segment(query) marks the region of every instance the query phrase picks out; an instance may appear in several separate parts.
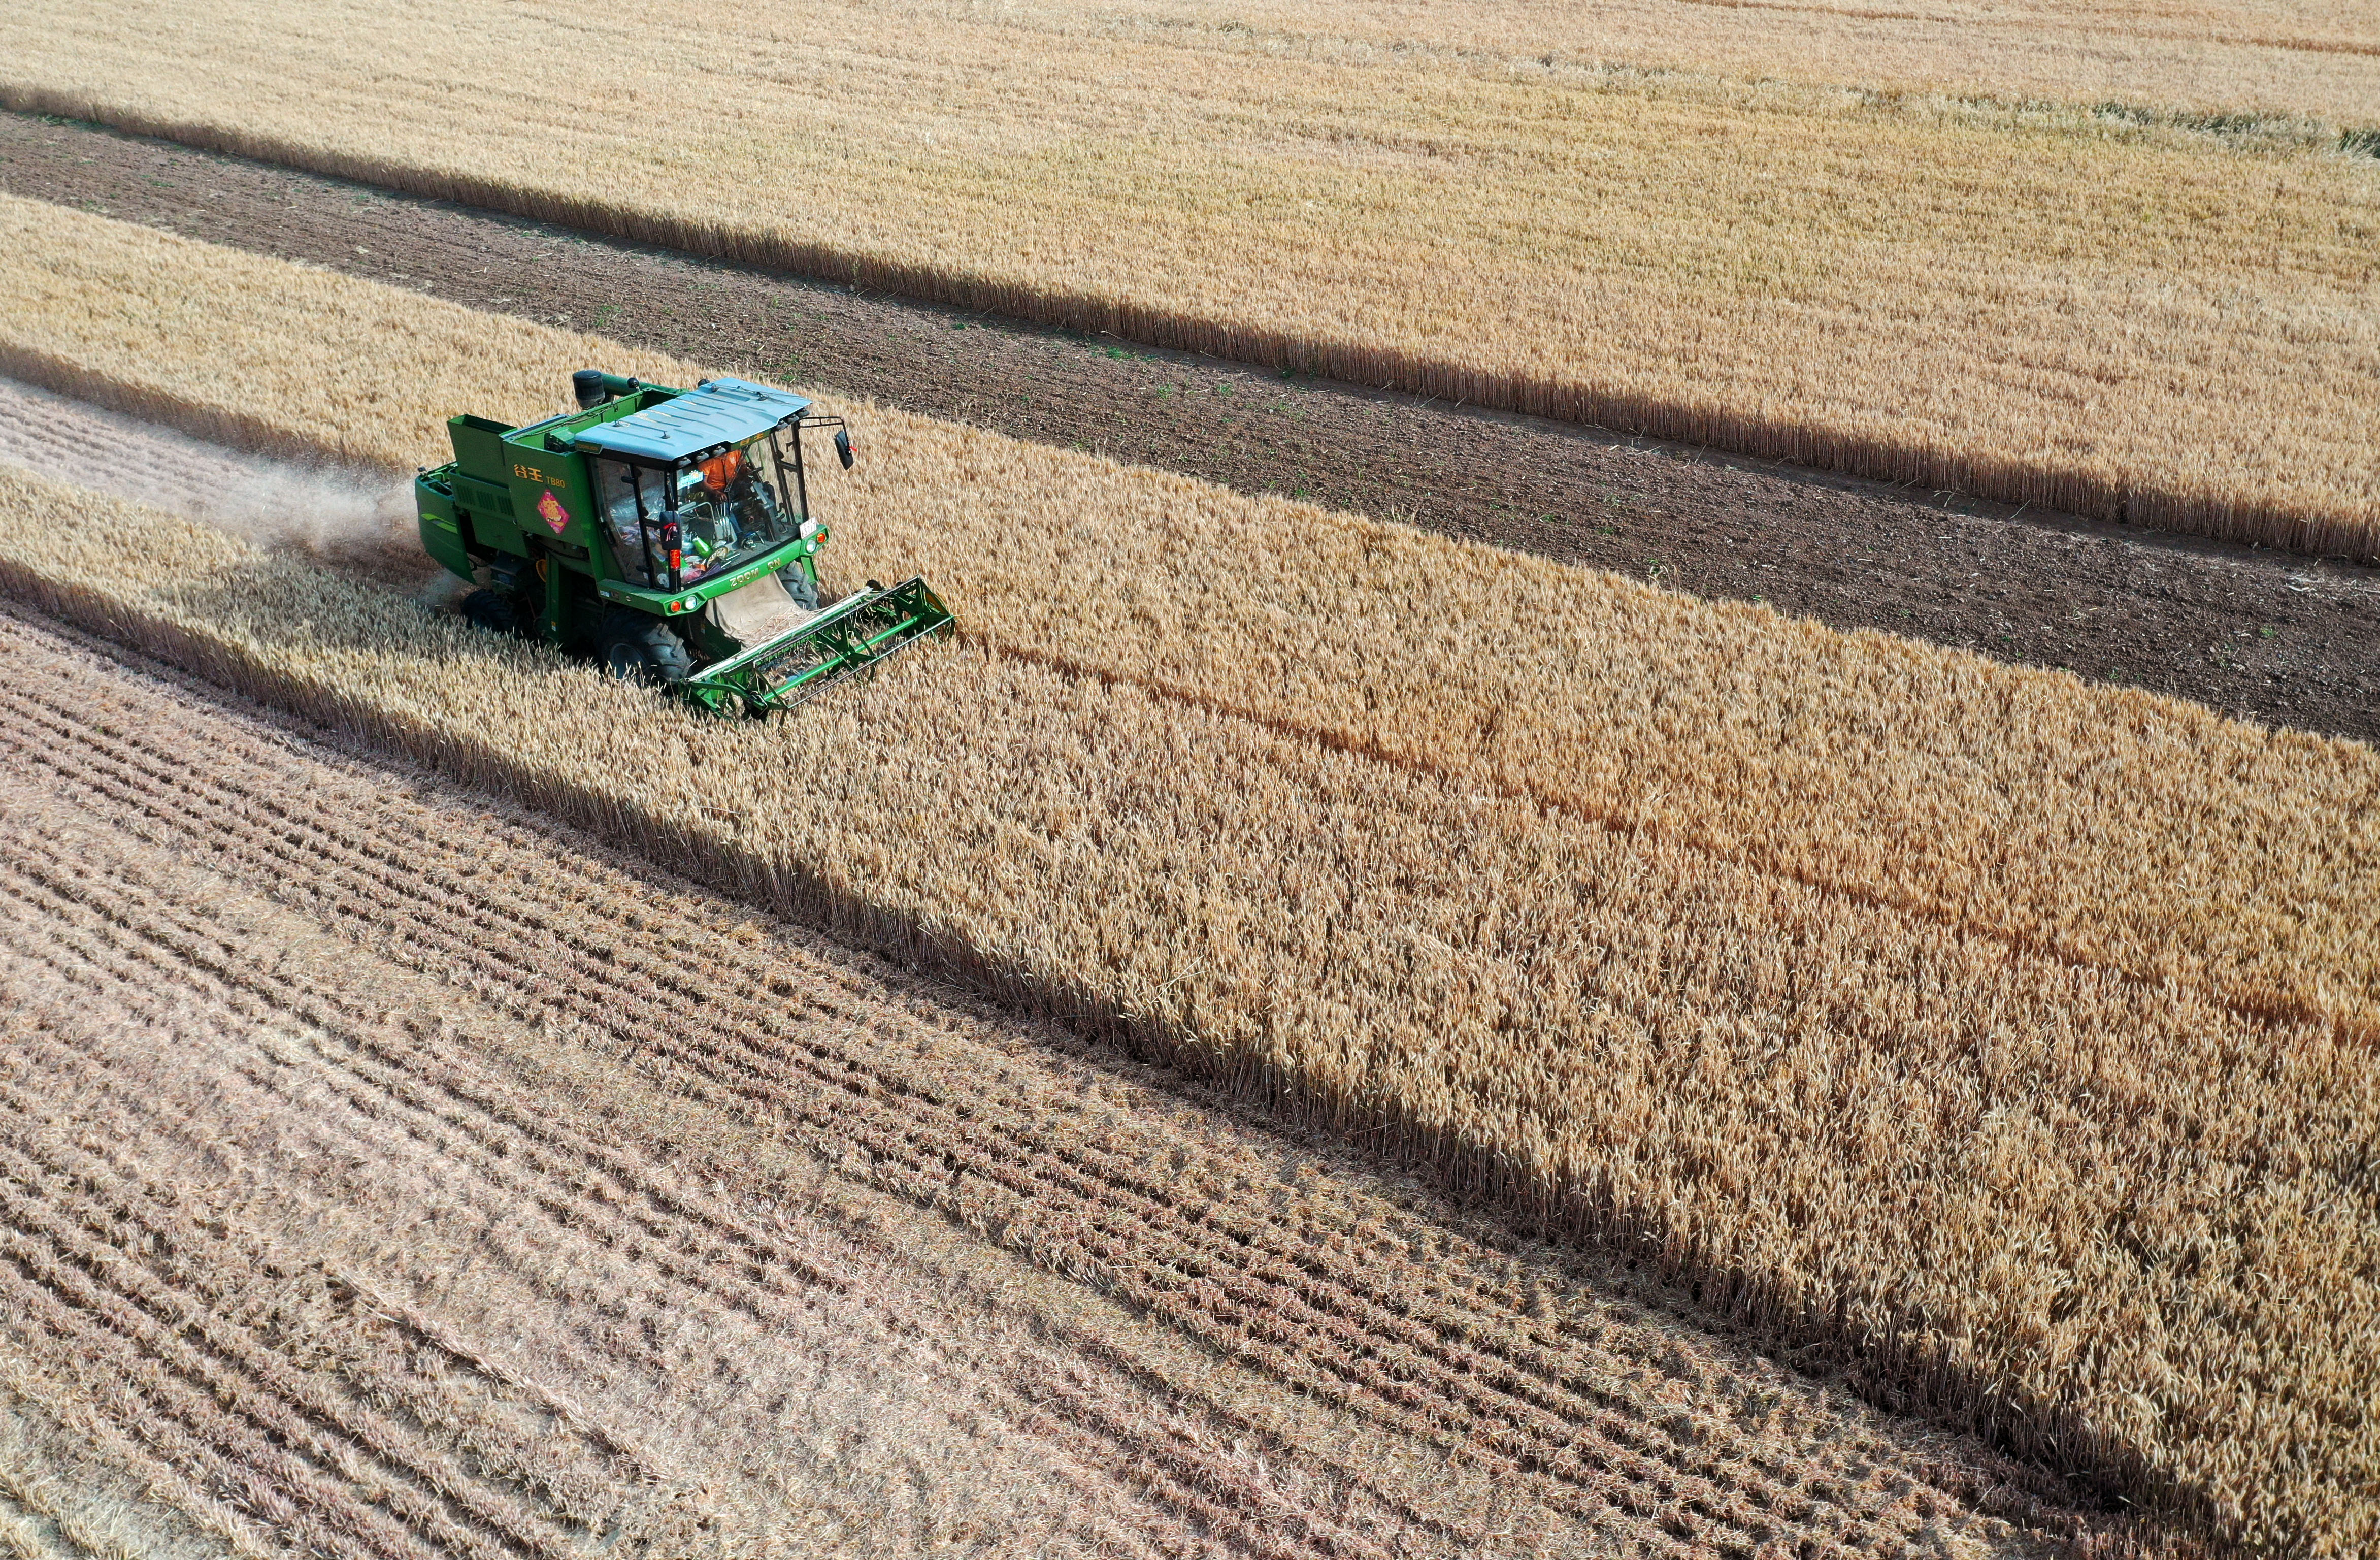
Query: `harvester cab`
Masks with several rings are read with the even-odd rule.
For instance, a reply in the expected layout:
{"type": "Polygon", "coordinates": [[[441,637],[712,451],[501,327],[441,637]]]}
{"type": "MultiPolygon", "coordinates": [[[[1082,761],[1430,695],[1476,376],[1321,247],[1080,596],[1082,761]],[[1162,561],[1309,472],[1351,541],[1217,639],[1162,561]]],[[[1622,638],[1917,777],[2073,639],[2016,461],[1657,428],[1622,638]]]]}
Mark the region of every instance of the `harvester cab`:
{"type": "Polygon", "coordinates": [[[461,603],[466,615],[485,629],[540,639],[599,662],[614,676],[664,686],[713,713],[758,714],[794,704],[929,636],[953,632],[953,617],[921,578],[866,590],[820,609],[816,556],[830,532],[810,512],[804,433],[833,429],[832,447],[845,469],[855,458],[842,419],[814,415],[807,398],[735,378],[714,378],[684,391],[589,370],[573,376],[577,410],[516,428],[471,415],[449,420],[455,461],[416,477],[421,541],[432,558],[479,587],[461,603]]]}

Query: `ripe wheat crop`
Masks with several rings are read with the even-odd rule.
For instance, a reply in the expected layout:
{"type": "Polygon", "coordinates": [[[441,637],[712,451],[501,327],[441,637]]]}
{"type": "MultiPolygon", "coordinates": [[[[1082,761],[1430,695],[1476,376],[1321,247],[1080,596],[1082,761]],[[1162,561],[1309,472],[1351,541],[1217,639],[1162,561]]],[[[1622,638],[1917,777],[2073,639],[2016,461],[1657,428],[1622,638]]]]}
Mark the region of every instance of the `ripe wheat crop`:
{"type": "MultiPolygon", "coordinates": [[[[2376,759],[2364,747],[2240,725],[2176,701],[1675,597],[1597,575],[877,411],[864,414],[865,482],[832,489],[843,569],[926,564],[969,628],[964,640],[774,726],[708,725],[529,649],[492,644],[389,595],[167,518],[17,477],[0,490],[12,587],[232,681],[601,827],[667,859],[1416,1157],[1561,1229],[1627,1240],[1774,1336],[1854,1343],[1883,1386],[2250,1537],[2346,1553],[2374,1541],[2380,1439],[2362,1401],[2380,1371],[2380,1225],[2371,1214],[2376,759]]],[[[586,362],[682,380],[689,366],[68,213],[1,203],[0,355],[16,372],[244,441],[386,465],[426,457],[442,412],[544,410],[586,362]]]]}
{"type": "Polygon", "coordinates": [[[2325,551],[2380,551],[2374,256],[2380,241],[2380,161],[2362,152],[2380,72],[2345,6],[2278,23],[2248,6],[2177,18],[2056,8],[1910,22],[1933,41],[1846,85],[1806,79],[1840,58],[1823,39],[1785,43],[1778,21],[1687,27],[1648,69],[1635,67],[1674,12],[1621,24],[1609,53],[1581,14],[1505,5],[1443,17],[1371,6],[1347,19],[1295,4],[1240,12],[873,5],[837,15],[674,3],[629,13],[580,3],[497,13],[455,0],[398,13],[349,1],[295,13],[261,0],[213,0],[181,10],[166,49],[139,6],[34,0],[0,19],[0,89],[6,100],[613,232],[1160,343],[2153,525],[2325,551]]]}
{"type": "Polygon", "coordinates": [[[1887,10],[1855,0],[1758,6],[1696,0],[1536,0],[1427,8],[1406,0],[1114,0],[1091,14],[1067,3],[1002,6],[1005,25],[1137,40],[1193,35],[1203,46],[1298,57],[1422,56],[1499,76],[1714,75],[1863,90],[1925,114],[2022,113],[2041,121],[2087,109],[2112,122],[2195,124],[2232,134],[2319,134],[2318,121],[2364,127],[2380,121],[2380,58],[2367,10],[2350,0],[2278,7],[2255,0],[2179,6],[2061,0],[1979,5],[1956,0],[1887,10]]]}

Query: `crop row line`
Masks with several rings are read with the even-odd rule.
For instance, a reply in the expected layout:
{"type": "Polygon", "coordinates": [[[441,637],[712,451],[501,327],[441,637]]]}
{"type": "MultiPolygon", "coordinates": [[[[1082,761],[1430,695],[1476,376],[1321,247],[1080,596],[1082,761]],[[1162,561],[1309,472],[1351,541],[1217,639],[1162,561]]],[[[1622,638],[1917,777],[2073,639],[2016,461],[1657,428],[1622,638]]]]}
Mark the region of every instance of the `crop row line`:
{"type": "MultiPolygon", "coordinates": [[[[1075,1444],[1073,1449],[1093,1467],[1104,1461],[1164,1504],[1203,1512],[1210,1517],[1232,1508],[1228,1505],[1209,1510],[1205,1497],[1196,1494],[1201,1484],[1212,1486],[1227,1470],[1220,1468],[1179,1469],[1169,1481],[1156,1481],[1147,1476],[1145,1466],[1140,1474],[1132,1474],[1131,1468],[1142,1466],[1146,1459],[1135,1457],[1130,1445],[1110,1446],[1099,1436],[1085,1437],[1086,1425],[1129,1425],[1130,1415],[1093,1413],[1086,1407],[1085,1424],[1077,1424],[1068,1434],[1075,1444]]],[[[729,1289],[731,1300],[738,1298],[731,1292],[738,1287],[747,1290],[740,1298],[742,1306],[754,1310],[765,1320],[783,1321],[783,1317],[772,1317],[764,1300],[748,1293],[748,1286],[731,1283],[722,1286],[713,1274],[699,1274],[679,1276],[679,1282],[688,1282],[691,1276],[711,1279],[695,1286],[713,1290],[729,1289]]],[[[528,1191],[546,1216],[566,1225],[578,1221],[571,1217],[575,1213],[583,1219],[585,1211],[569,1208],[556,1194],[528,1191]]],[[[608,1242],[631,1260],[650,1263],[653,1258],[649,1243],[630,1240],[608,1242]]],[[[469,1155],[473,1167],[485,1175],[504,1164],[504,1156],[491,1154],[481,1148],[469,1155]]],[[[1273,1548],[1270,1540],[1245,1544],[1251,1554],[1260,1555],[1298,1552],[1273,1548]]],[[[118,926],[138,920],[137,913],[127,918],[128,906],[111,906],[112,918],[118,926]]],[[[373,1102],[369,1091],[350,1096],[350,1103],[366,1108],[373,1102]]],[[[434,1116],[443,1126],[467,1127],[449,1114],[434,1116]]],[[[524,1166],[552,1176],[557,1167],[550,1164],[540,1166],[532,1161],[524,1166]]],[[[1065,1400],[1084,1404],[1079,1393],[1065,1400]]],[[[322,1015],[300,1015],[320,1023],[322,1015]]],[[[1361,1553],[1344,1550],[1343,1542],[1331,1552],[1361,1553]]],[[[1042,1408],[1049,1408],[1049,1395],[1044,1394],[1042,1408]]],[[[1009,1411],[1012,1418],[1024,1409],[1014,1408],[1009,1411]]],[[[1179,1448],[1172,1460],[1184,1460],[1179,1448]]],[[[455,1152],[450,1141],[446,1152],[455,1152]]],[[[524,1261],[531,1254],[523,1252],[524,1261]]]]}
{"type": "MultiPolygon", "coordinates": [[[[352,1481],[358,1476],[342,1444],[361,1448],[392,1476],[378,1479],[394,1508],[442,1546],[459,1546],[475,1554],[515,1553],[559,1557],[567,1552],[506,1504],[492,1500],[468,1481],[457,1480],[414,1432],[351,1399],[346,1401],[227,1325],[206,1304],[194,1304],[136,1261],[60,1223],[49,1209],[63,1190],[88,1205],[107,1207],[148,1235],[185,1247],[194,1234],[185,1218],[158,1216],[130,1199],[111,1175],[102,1178],[88,1157],[20,1136],[0,1145],[0,1164],[24,1192],[11,1192],[0,1178],[0,1202],[17,1231],[43,1236],[60,1256],[153,1321],[130,1336],[176,1371],[218,1396],[239,1395],[222,1372],[237,1372],[253,1382],[266,1403],[285,1404],[288,1413],[256,1418],[259,1426],[352,1481]],[[167,1351],[164,1342],[188,1346],[187,1356],[167,1351]],[[44,1182],[64,1179],[73,1190],[44,1182]]],[[[0,1093],[20,1120],[38,1119],[41,1103],[2,1084],[0,1093]]]]}

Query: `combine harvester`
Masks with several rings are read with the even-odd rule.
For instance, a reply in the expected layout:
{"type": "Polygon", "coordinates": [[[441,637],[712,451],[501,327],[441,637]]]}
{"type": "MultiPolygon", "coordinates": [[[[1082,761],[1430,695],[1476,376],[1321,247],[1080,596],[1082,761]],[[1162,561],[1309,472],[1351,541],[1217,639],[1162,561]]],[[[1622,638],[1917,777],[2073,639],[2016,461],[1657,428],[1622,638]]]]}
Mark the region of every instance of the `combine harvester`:
{"type": "Polygon", "coordinates": [[[480,586],[461,604],[467,618],[492,631],[540,639],[567,652],[597,658],[613,676],[665,687],[712,713],[758,715],[792,705],[929,636],[953,632],[953,618],[921,578],[854,594],[820,611],[815,557],[830,533],[809,512],[802,433],[832,426],[836,455],[847,469],[855,457],[842,419],[810,416],[808,399],[735,378],[715,378],[681,391],[589,370],[573,375],[578,410],[516,428],[467,414],[448,421],[455,461],[416,476],[422,545],[443,567],[480,586]]]}

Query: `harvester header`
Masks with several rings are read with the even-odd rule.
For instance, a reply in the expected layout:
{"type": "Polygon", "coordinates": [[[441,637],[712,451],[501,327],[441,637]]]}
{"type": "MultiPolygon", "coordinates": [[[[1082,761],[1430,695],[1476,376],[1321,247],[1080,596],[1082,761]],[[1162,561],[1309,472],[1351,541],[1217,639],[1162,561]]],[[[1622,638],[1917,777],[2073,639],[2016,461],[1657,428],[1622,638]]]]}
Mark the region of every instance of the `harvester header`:
{"type": "Polygon", "coordinates": [[[598,660],[615,676],[664,686],[712,712],[755,713],[788,706],[953,625],[951,615],[922,579],[867,589],[820,610],[816,557],[830,532],[811,513],[804,432],[829,429],[842,467],[855,460],[843,420],[815,415],[808,399],[779,389],[722,376],[681,391],[588,369],[572,376],[577,410],[517,427],[464,414],[448,422],[455,460],[416,477],[421,539],[431,557],[478,586],[461,608],[475,624],[497,632],[537,638],[598,660]]]}

